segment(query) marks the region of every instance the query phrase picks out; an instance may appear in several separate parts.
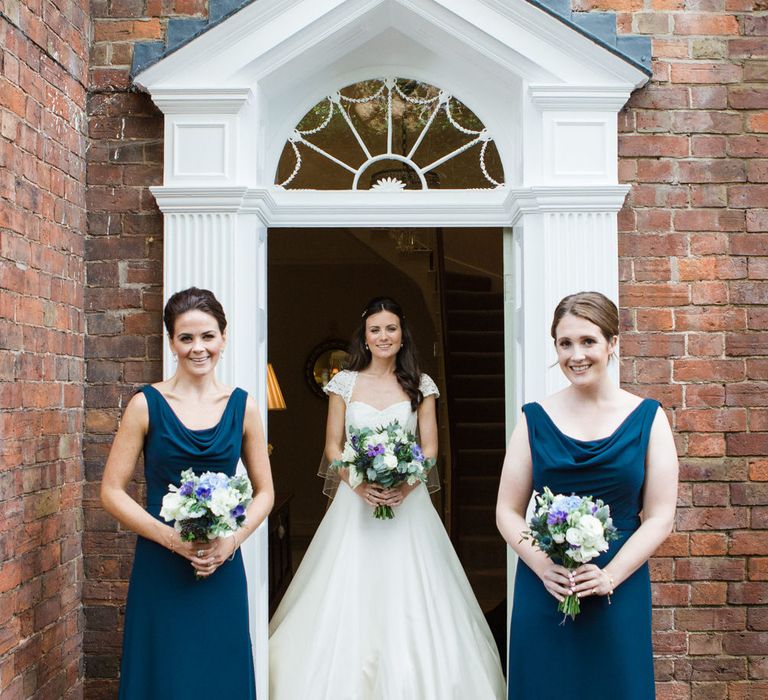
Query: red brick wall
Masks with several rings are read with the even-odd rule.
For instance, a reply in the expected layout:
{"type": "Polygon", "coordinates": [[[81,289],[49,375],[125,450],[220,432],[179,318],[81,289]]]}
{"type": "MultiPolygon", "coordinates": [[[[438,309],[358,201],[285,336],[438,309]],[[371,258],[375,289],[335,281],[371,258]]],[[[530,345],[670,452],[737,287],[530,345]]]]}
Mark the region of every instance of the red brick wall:
{"type": "Polygon", "coordinates": [[[0,696],[5,700],[28,698],[80,698],[83,692],[81,591],[82,583],[81,519],[84,343],[83,293],[84,269],[87,36],[89,30],[88,3],[82,0],[63,2],[3,2],[0,17],[0,409],[0,696]]]}
{"type": "MultiPolygon", "coordinates": [[[[104,464],[123,407],[138,386],[161,379],[162,218],[147,187],[162,183],[163,139],[163,117],[146,95],[130,91],[129,71],[134,41],[159,37],[165,28],[165,17],[175,15],[173,3],[145,2],[91,0],[94,25],[88,106],[90,146],[88,158],[88,210],[86,315],[88,331],[86,347],[87,366],[84,512],[86,527],[84,550],[86,581],[83,599],[86,622],[84,649],[86,668],[86,698],[116,698],[125,599],[135,537],[121,530],[113,518],[101,509],[98,492],[104,464]]],[[[142,498],[141,466],[137,467],[136,496],[142,498]]]]}
{"type": "MultiPolygon", "coordinates": [[[[617,11],[620,32],[653,36],[654,76],[649,85],[636,93],[620,118],[620,175],[634,186],[620,218],[623,379],[629,389],[660,398],[670,411],[681,455],[680,509],[677,529],[652,562],[658,690],[659,699],[744,700],[768,695],[768,619],[768,373],[768,141],[768,0],[574,0],[574,9],[617,11]]],[[[162,222],[146,186],[161,182],[162,119],[146,97],[129,92],[128,70],[134,41],[163,36],[167,16],[205,16],[205,1],[93,0],[94,43],[91,52],[90,129],[87,317],[88,321],[85,463],[85,587],[87,698],[115,698],[124,599],[133,541],[97,505],[98,481],[121,408],[136,385],[159,378],[162,222]]]]}
{"type": "Polygon", "coordinates": [[[653,37],[654,76],[650,84],[635,94],[621,116],[620,179],[634,185],[620,219],[623,380],[633,390],[658,397],[669,410],[681,456],[681,480],[677,529],[652,562],[658,698],[744,699],[768,698],[768,532],[768,284],[768,50],[767,0],[603,0],[601,7],[618,10],[620,28],[653,37]]]}

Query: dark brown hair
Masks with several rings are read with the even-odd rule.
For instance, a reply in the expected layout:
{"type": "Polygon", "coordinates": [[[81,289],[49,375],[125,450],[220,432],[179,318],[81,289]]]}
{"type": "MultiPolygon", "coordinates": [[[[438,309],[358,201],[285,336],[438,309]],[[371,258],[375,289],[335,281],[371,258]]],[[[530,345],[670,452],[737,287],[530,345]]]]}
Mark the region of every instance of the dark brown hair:
{"type": "Polygon", "coordinates": [[[617,306],[601,292],[580,292],[567,296],[560,301],[555,310],[551,327],[552,339],[557,340],[556,330],[559,323],[565,315],[570,314],[587,320],[599,327],[605,338],[609,341],[619,334],[619,316],[617,306]]]}
{"type": "Polygon", "coordinates": [[[227,327],[227,321],[222,306],[211,291],[194,287],[190,288],[177,292],[170,297],[164,308],[164,324],[169,336],[173,336],[177,318],[184,313],[195,310],[201,311],[215,318],[222,335],[227,327]]]}
{"type": "Polygon", "coordinates": [[[362,321],[354,332],[350,345],[350,352],[349,369],[355,371],[363,370],[371,363],[371,351],[367,349],[365,341],[366,321],[368,317],[382,311],[388,311],[397,316],[400,322],[402,337],[402,346],[396,356],[395,374],[398,382],[410,399],[412,410],[416,410],[424,398],[419,388],[421,376],[418,364],[418,355],[404,315],[399,304],[389,297],[375,297],[368,302],[362,314],[362,321]]]}

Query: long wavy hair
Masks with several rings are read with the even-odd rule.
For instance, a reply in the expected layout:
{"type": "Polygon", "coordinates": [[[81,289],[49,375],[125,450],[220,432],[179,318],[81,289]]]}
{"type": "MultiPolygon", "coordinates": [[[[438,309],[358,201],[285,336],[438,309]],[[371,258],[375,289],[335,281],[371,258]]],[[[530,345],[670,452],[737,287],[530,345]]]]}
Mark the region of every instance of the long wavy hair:
{"type": "Polygon", "coordinates": [[[350,344],[350,356],[348,366],[349,370],[358,371],[365,369],[371,362],[371,351],[366,347],[365,334],[367,318],[382,311],[387,311],[397,316],[400,322],[402,337],[402,346],[396,356],[395,374],[398,382],[410,400],[412,410],[416,411],[423,399],[423,395],[419,388],[421,376],[418,360],[418,354],[413,339],[402,310],[398,303],[389,297],[375,297],[368,302],[361,316],[362,320],[353,335],[350,344]]]}

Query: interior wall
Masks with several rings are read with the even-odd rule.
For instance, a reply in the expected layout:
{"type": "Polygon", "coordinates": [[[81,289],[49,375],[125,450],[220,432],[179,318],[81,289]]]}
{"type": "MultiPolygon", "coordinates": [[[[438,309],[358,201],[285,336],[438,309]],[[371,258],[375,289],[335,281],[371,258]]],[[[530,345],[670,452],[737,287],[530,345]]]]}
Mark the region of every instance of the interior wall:
{"type": "Polygon", "coordinates": [[[500,231],[498,228],[452,228],[444,230],[443,244],[444,248],[446,270],[450,272],[488,277],[492,283],[492,290],[496,292],[501,291],[503,284],[503,260],[500,231]]]}
{"type": "Polygon", "coordinates": [[[330,338],[350,339],[369,298],[389,294],[401,304],[420,353],[422,370],[437,378],[433,346],[437,334],[422,294],[417,285],[392,264],[383,260],[346,230],[276,230],[269,231],[269,360],[273,365],[287,405],[286,410],[269,412],[269,441],[273,446],[272,465],[276,491],[294,494],[290,505],[292,534],[297,539],[308,537],[314,532],[325,511],[327,500],[322,493],[322,481],[316,476],[324,445],[327,400],[317,397],[305,383],[305,365],[309,354],[316,345],[330,338]]]}

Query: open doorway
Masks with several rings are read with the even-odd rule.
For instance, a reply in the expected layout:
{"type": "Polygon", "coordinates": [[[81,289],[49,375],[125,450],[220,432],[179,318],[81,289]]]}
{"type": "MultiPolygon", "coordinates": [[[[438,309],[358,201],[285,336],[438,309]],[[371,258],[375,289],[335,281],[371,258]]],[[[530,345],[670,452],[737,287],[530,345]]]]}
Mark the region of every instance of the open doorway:
{"type": "Polygon", "coordinates": [[[506,570],[505,545],[495,527],[494,506],[504,447],[504,326],[502,288],[502,230],[496,229],[282,229],[269,233],[269,303],[268,354],[284,396],[286,409],[269,412],[269,435],[277,497],[277,508],[271,517],[270,608],[275,608],[324,514],[326,501],[317,471],[323,449],[327,403],[311,366],[319,351],[349,339],[369,298],[389,294],[403,306],[419,352],[421,369],[435,379],[443,395],[438,404],[440,455],[438,465],[442,487],[433,501],[451,537],[477,597],[499,639],[505,637],[506,570]]]}

